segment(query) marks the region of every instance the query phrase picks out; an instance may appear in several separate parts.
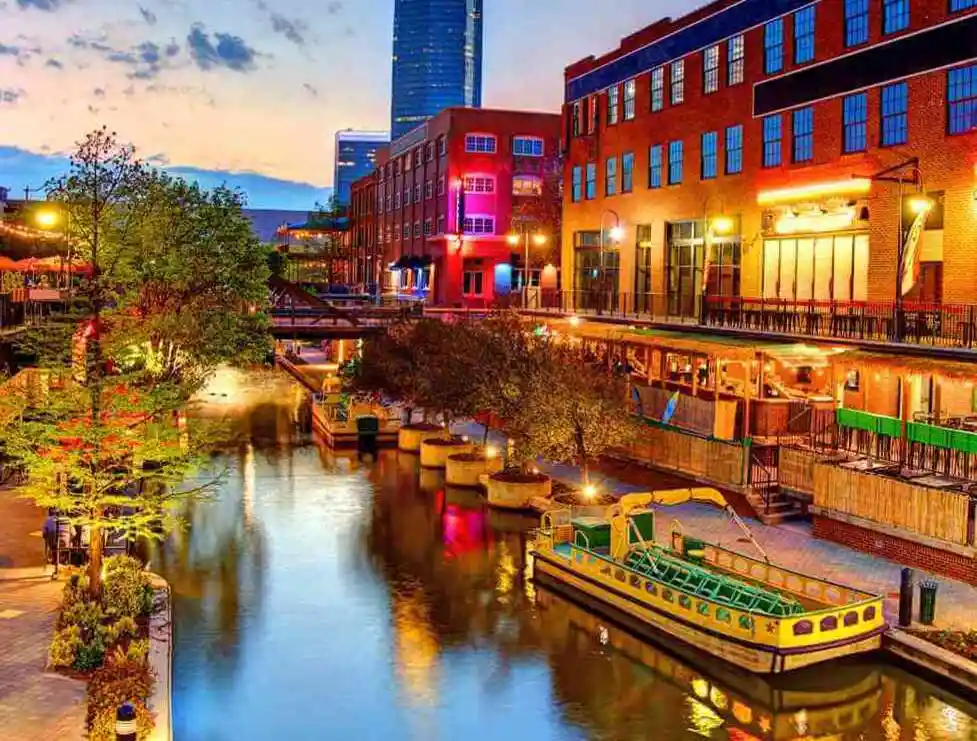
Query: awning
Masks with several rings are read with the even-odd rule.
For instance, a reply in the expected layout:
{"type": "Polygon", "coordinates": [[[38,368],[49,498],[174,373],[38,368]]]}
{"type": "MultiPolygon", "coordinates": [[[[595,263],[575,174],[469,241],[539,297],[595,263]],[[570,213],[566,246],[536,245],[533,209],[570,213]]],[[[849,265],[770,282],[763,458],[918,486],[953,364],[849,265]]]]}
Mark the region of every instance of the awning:
{"type": "Polygon", "coordinates": [[[933,358],[895,355],[865,351],[852,350],[835,356],[832,363],[839,369],[854,370],[860,367],[883,368],[901,375],[934,375],[953,380],[977,381],[977,365],[967,362],[933,358]]]}

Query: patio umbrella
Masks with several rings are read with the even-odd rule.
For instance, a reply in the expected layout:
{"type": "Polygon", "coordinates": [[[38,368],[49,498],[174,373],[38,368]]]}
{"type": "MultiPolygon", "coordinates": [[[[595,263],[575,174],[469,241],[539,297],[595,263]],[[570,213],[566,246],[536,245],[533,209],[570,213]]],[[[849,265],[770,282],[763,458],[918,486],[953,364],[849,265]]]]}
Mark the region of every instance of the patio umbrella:
{"type": "Polygon", "coordinates": [[[0,255],[0,271],[11,271],[16,270],[16,261],[12,260],[12,259],[2,255],[0,255]]]}

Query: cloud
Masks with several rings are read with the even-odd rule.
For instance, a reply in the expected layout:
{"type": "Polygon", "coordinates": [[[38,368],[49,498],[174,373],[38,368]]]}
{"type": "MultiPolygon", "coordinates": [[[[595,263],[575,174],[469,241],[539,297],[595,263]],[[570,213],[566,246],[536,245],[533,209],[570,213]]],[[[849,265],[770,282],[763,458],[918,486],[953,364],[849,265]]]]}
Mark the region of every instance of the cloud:
{"type": "Polygon", "coordinates": [[[23,46],[11,45],[0,43],[0,56],[9,56],[15,58],[19,65],[23,66],[24,64],[32,55],[41,53],[41,49],[37,47],[28,48],[23,46]]]}
{"type": "Polygon", "coordinates": [[[25,91],[19,88],[0,88],[0,104],[15,104],[25,97],[27,97],[25,91]]]}
{"type": "Polygon", "coordinates": [[[210,35],[199,25],[194,25],[186,38],[191,57],[199,68],[205,71],[221,67],[240,72],[253,70],[258,53],[239,36],[218,32],[213,34],[216,44],[211,39],[210,35]]]}
{"type": "Polygon", "coordinates": [[[156,25],[157,21],[157,16],[153,11],[142,6],[139,6],[138,9],[141,15],[145,22],[149,25],[156,25]]]}
{"type": "Polygon", "coordinates": [[[150,41],[145,41],[128,48],[116,48],[105,42],[105,37],[87,38],[75,34],[68,39],[69,45],[77,48],[96,52],[109,62],[126,65],[133,69],[127,75],[133,79],[151,79],[156,77],[163,68],[165,60],[179,55],[180,46],[173,40],[164,47],[150,41]]]}
{"type": "Polygon", "coordinates": [[[54,58],[51,58],[46,61],[45,66],[56,69],[63,69],[64,67],[63,63],[58,60],[54,58]]]}
{"type": "Polygon", "coordinates": [[[318,97],[319,93],[318,88],[307,82],[303,84],[304,89],[313,97],[318,97]]]}
{"type": "Polygon", "coordinates": [[[327,4],[326,11],[328,14],[333,15],[337,14],[344,9],[344,3],[339,0],[332,0],[327,4]]]}
{"type": "Polygon", "coordinates": [[[18,57],[22,52],[22,48],[15,46],[10,46],[0,43],[0,56],[13,56],[18,57]]]}
{"type": "Polygon", "coordinates": [[[58,10],[69,1],[67,0],[17,0],[17,4],[20,9],[24,10],[33,8],[42,11],[53,12],[58,10]]]}
{"type": "Polygon", "coordinates": [[[92,90],[94,97],[100,98],[104,98],[106,94],[105,88],[96,88],[92,90]]]}
{"type": "Polygon", "coordinates": [[[298,45],[304,45],[306,41],[304,34],[308,30],[308,26],[304,21],[298,20],[291,20],[280,14],[275,13],[270,16],[272,28],[275,32],[283,35],[290,41],[298,45]]]}

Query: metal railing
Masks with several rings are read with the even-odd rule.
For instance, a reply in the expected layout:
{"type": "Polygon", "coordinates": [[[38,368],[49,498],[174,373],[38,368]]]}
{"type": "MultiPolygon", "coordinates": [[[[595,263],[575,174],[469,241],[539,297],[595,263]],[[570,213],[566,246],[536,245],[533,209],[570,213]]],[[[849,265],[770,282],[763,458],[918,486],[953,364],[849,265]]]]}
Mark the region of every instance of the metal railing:
{"type": "Polygon", "coordinates": [[[727,296],[692,297],[657,293],[639,293],[541,289],[530,294],[524,306],[521,294],[508,297],[509,304],[527,311],[580,314],[737,330],[820,338],[890,342],[947,348],[966,349],[977,347],[977,305],[924,302],[797,300],[727,296]]]}

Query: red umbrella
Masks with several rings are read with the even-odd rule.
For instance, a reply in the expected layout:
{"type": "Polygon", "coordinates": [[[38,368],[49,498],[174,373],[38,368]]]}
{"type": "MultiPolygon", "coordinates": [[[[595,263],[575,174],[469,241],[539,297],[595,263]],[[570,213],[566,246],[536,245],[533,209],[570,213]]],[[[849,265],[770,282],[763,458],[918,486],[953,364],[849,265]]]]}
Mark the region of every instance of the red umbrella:
{"type": "Polygon", "coordinates": [[[10,258],[0,255],[0,271],[5,270],[9,271],[16,270],[16,262],[10,258]]]}

